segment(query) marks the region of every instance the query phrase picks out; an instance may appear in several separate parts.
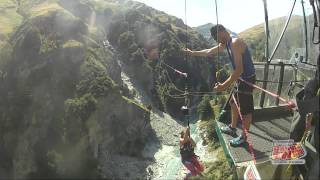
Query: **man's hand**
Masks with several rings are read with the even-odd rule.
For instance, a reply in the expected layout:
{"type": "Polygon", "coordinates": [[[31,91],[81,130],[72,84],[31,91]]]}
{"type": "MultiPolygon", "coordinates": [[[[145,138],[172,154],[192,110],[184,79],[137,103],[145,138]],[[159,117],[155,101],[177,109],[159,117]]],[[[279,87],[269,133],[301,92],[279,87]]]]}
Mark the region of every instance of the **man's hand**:
{"type": "Polygon", "coordinates": [[[192,55],[192,51],[190,49],[186,48],[182,50],[184,52],[188,55],[192,55]]]}
{"type": "Polygon", "coordinates": [[[214,90],[218,92],[224,91],[226,89],[225,85],[218,82],[218,83],[215,84],[214,90]]]}

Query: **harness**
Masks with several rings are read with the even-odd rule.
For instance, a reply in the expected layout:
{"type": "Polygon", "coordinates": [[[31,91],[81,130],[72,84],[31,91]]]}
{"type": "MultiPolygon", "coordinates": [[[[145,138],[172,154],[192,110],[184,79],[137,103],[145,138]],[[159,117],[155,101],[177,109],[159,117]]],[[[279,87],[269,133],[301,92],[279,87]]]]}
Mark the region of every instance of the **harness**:
{"type": "Polygon", "coordinates": [[[194,148],[193,148],[191,143],[189,142],[185,143],[184,144],[181,148],[180,146],[180,154],[182,158],[182,161],[188,160],[189,159],[195,155],[194,152],[194,148]]]}
{"type": "MultiPolygon", "coordinates": [[[[255,76],[255,72],[254,65],[253,66],[251,55],[248,49],[248,47],[246,47],[245,51],[241,54],[242,58],[243,70],[242,74],[240,76],[241,78],[246,79],[251,79],[249,78],[255,76]]],[[[236,67],[231,46],[232,36],[231,38],[226,44],[226,49],[232,66],[234,71],[236,68],[236,67]]]]}

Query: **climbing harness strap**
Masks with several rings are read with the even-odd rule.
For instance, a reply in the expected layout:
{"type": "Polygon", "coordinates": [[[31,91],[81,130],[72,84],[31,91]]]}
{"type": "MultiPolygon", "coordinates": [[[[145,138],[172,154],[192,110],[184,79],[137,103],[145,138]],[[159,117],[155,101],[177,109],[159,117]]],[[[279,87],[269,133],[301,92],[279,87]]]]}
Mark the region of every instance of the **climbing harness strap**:
{"type": "Polygon", "coordinates": [[[256,159],[253,148],[252,142],[248,135],[248,132],[246,128],[245,130],[244,124],[244,120],[240,110],[240,108],[234,95],[233,93],[231,97],[233,101],[236,106],[240,119],[242,123],[243,133],[244,131],[245,138],[249,146],[249,150],[251,155],[253,158],[254,165],[256,163],[256,159]]]}
{"type": "Polygon", "coordinates": [[[186,143],[185,143],[181,149],[180,147],[180,152],[182,159],[183,160],[187,160],[195,155],[194,150],[190,142],[186,143]]]}

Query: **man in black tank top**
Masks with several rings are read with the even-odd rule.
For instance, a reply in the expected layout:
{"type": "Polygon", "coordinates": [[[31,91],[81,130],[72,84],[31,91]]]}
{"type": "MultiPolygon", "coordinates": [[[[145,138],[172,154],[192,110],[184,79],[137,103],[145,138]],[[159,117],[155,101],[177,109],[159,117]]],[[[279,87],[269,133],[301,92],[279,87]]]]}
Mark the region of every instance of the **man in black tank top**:
{"type": "Polygon", "coordinates": [[[180,153],[182,162],[186,168],[190,171],[187,175],[185,179],[186,179],[190,176],[202,175],[201,174],[202,171],[203,173],[204,168],[202,164],[198,161],[197,157],[194,152],[194,147],[195,149],[196,145],[194,141],[190,136],[190,131],[189,127],[187,128],[186,128],[181,132],[180,141],[180,153]]]}
{"type": "MultiPolygon", "coordinates": [[[[212,27],[210,31],[211,31],[211,35],[218,43],[218,45],[214,47],[197,51],[192,51],[188,49],[185,49],[184,52],[192,56],[202,56],[206,57],[215,54],[220,53],[225,50],[227,50],[233,68],[233,72],[228,78],[228,79],[221,83],[219,82],[215,84],[214,90],[219,91],[217,92],[223,91],[233,84],[235,81],[238,85],[237,91],[232,91],[235,97],[241,113],[243,117],[243,128],[248,131],[252,120],[253,111],[254,109],[252,92],[253,88],[245,83],[239,80],[241,78],[255,85],[255,69],[252,60],[251,55],[247,46],[244,41],[240,38],[234,37],[229,33],[223,25],[218,24],[218,25],[212,27]]],[[[239,137],[236,132],[236,128],[239,115],[238,109],[233,101],[229,101],[231,108],[231,117],[232,121],[230,125],[221,128],[221,132],[229,134],[235,138],[230,140],[230,146],[239,146],[243,145],[246,141],[246,134],[242,133],[239,137]]]]}

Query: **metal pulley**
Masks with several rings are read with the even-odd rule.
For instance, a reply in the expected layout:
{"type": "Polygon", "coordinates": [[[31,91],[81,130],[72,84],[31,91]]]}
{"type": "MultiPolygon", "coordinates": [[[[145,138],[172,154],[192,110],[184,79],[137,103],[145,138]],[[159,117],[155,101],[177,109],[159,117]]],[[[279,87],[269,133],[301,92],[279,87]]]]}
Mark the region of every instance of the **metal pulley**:
{"type": "Polygon", "coordinates": [[[190,115],[189,114],[189,110],[188,106],[184,105],[186,106],[182,106],[181,109],[182,112],[184,116],[190,115]]]}

